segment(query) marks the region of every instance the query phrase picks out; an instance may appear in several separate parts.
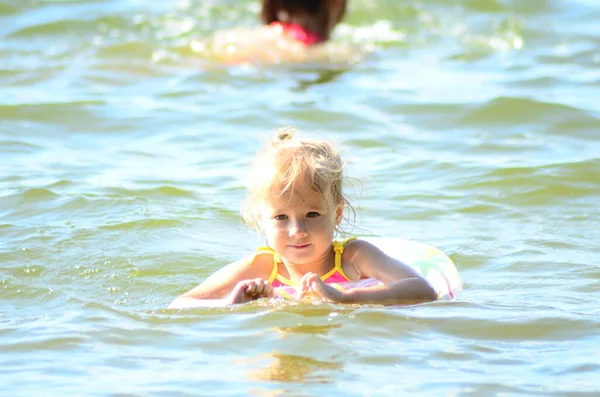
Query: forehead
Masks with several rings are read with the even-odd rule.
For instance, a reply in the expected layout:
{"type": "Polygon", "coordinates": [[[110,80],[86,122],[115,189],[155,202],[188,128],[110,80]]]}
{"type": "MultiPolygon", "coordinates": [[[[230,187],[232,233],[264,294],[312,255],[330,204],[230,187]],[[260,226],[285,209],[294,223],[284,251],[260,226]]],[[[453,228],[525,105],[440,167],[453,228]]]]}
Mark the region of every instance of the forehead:
{"type": "Polygon", "coordinates": [[[330,193],[326,191],[323,193],[306,190],[304,191],[295,189],[290,191],[286,191],[281,193],[273,194],[269,199],[265,200],[265,204],[270,207],[279,209],[286,208],[304,207],[319,208],[329,208],[332,204],[333,200],[330,193]]]}

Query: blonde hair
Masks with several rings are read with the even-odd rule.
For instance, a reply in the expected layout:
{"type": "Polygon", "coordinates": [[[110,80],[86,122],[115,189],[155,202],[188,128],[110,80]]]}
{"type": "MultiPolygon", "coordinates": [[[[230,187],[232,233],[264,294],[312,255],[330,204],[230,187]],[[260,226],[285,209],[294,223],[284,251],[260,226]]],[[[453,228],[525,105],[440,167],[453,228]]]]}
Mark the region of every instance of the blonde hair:
{"type": "MultiPolygon", "coordinates": [[[[247,198],[242,210],[242,215],[245,223],[252,227],[259,229],[259,206],[264,202],[280,196],[287,192],[294,194],[297,185],[310,192],[324,195],[329,191],[335,205],[346,205],[354,214],[354,210],[343,193],[344,163],[338,150],[330,143],[325,141],[312,139],[301,139],[297,137],[298,130],[291,127],[284,127],[277,130],[272,140],[263,150],[257,153],[251,166],[247,181],[247,198]]],[[[343,234],[343,230],[339,227],[339,231],[343,234]]]]}

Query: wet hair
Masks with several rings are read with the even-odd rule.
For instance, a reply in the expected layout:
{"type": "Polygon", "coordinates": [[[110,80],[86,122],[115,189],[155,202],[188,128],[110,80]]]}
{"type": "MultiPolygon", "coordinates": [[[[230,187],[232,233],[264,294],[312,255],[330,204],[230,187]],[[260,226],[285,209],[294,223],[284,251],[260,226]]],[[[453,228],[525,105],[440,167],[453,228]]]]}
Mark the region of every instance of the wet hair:
{"type": "Polygon", "coordinates": [[[326,4],[326,0],[278,0],[282,7],[288,7],[292,8],[303,9],[311,14],[317,14],[326,4]]]}
{"type": "MultiPolygon", "coordinates": [[[[312,20],[316,22],[317,30],[315,33],[319,33],[327,40],[334,27],[340,22],[344,15],[346,10],[346,0],[336,0],[339,4],[335,15],[331,15],[331,11],[330,4],[332,0],[262,0],[261,19],[263,23],[268,24],[275,22],[291,22],[297,20],[302,25],[306,22],[301,18],[296,18],[303,13],[309,15],[312,20]],[[287,15],[290,20],[279,20],[282,14],[287,15]]],[[[309,26],[302,26],[307,29],[309,26]]]]}
{"type": "MultiPolygon", "coordinates": [[[[257,153],[251,166],[247,181],[247,197],[242,210],[242,215],[245,223],[252,227],[260,229],[259,212],[261,204],[277,198],[288,192],[294,195],[299,190],[320,194],[325,197],[329,194],[335,206],[344,205],[353,213],[355,212],[343,192],[344,164],[339,152],[332,144],[326,141],[311,139],[302,139],[298,137],[298,131],[290,127],[285,127],[276,131],[272,141],[261,151],[257,153]]],[[[339,232],[345,234],[341,227],[335,227],[339,232]]]]}

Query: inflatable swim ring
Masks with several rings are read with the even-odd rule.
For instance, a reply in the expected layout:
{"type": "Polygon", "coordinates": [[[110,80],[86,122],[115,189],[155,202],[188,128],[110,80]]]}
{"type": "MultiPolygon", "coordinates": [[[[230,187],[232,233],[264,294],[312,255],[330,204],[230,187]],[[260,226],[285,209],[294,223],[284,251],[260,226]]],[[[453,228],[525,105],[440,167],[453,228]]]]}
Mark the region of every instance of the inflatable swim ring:
{"type": "MultiPolygon", "coordinates": [[[[436,292],[438,299],[451,300],[455,298],[456,293],[462,289],[462,281],[454,264],[449,257],[437,248],[423,243],[399,238],[361,237],[361,240],[367,241],[376,246],[389,256],[397,259],[410,266],[422,275],[436,292]]],[[[382,284],[379,280],[371,278],[349,282],[329,284],[342,290],[360,287],[365,287],[382,284]]],[[[286,286],[275,288],[275,295],[294,300],[299,294],[295,287],[286,286]]]]}

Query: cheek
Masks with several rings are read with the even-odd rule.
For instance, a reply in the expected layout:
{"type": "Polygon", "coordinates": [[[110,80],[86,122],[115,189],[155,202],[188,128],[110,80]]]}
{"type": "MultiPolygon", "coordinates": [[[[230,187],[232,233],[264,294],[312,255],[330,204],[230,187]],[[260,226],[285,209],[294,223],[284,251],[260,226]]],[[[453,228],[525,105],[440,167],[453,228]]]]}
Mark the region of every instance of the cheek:
{"type": "Polygon", "coordinates": [[[314,227],[314,231],[319,231],[323,233],[327,233],[328,234],[329,232],[333,233],[333,230],[335,226],[335,219],[334,219],[323,217],[324,218],[320,218],[318,222],[315,222],[314,227]]]}
{"type": "Polygon", "coordinates": [[[263,229],[262,231],[265,236],[269,236],[272,238],[285,234],[288,230],[280,224],[278,224],[267,223],[263,225],[263,229]]]}

